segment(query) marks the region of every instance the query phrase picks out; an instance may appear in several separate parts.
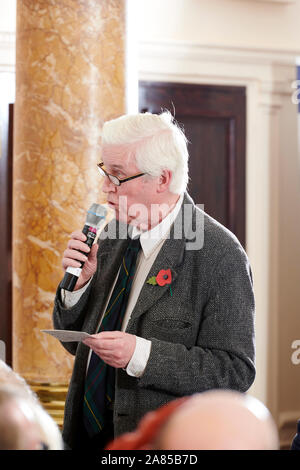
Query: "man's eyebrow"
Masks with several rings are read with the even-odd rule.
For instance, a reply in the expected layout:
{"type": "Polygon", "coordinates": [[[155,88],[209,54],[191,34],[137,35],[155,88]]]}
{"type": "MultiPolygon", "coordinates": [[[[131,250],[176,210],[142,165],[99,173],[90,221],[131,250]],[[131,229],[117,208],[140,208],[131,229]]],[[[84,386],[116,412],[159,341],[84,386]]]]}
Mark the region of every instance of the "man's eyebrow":
{"type": "Polygon", "coordinates": [[[119,169],[123,170],[125,168],[121,165],[116,164],[112,164],[108,166],[110,166],[110,168],[115,169],[119,169]]]}

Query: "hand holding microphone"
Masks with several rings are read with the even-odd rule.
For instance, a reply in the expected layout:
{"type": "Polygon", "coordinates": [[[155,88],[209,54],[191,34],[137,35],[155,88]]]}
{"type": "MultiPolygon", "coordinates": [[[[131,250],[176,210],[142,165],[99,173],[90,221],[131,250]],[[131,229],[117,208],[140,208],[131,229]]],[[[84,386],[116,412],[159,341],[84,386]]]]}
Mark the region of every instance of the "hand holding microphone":
{"type": "Polygon", "coordinates": [[[92,276],[95,272],[97,267],[97,254],[98,244],[93,244],[96,237],[97,230],[105,219],[107,211],[104,207],[98,204],[93,204],[88,211],[85,225],[82,232],[78,230],[72,233],[66,249],[63,256],[62,264],[64,269],[66,270],[65,275],[61,283],[61,288],[70,291],[76,290],[83,286],[92,276]]]}

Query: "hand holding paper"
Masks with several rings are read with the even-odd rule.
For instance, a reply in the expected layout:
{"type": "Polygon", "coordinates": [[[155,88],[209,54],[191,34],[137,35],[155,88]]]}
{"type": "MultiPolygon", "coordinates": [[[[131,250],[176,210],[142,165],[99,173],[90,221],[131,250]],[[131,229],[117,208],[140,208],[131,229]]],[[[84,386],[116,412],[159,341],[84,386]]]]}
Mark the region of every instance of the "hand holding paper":
{"type": "Polygon", "coordinates": [[[42,330],[41,331],[50,335],[63,342],[78,342],[82,341],[89,347],[99,356],[101,357],[104,362],[116,368],[122,368],[126,367],[131,359],[135,349],[136,343],[136,337],[134,335],[119,331],[107,331],[91,335],[85,332],[64,330],[57,330],[42,330]]]}
{"type": "Polygon", "coordinates": [[[92,335],[85,339],[83,343],[88,346],[107,364],[116,368],[125,368],[131,359],[135,349],[136,343],[136,336],[131,334],[119,331],[102,331],[102,332],[92,335]]]}

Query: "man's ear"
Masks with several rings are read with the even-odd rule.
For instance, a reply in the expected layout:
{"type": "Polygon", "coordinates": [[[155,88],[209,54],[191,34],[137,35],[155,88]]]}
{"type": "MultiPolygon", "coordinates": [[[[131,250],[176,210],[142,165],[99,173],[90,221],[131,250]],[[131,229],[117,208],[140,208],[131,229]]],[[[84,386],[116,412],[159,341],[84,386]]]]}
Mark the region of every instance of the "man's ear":
{"type": "Polygon", "coordinates": [[[170,170],[166,169],[164,169],[161,174],[159,178],[158,186],[157,191],[159,193],[165,192],[168,189],[172,179],[172,173],[170,170]]]}

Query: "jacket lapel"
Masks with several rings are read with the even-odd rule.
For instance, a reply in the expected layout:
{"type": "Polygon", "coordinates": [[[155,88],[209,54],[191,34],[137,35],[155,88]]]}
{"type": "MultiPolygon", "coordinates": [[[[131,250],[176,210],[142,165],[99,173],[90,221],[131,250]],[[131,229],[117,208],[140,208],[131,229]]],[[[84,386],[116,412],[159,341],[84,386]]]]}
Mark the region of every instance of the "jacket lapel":
{"type": "MultiPolygon", "coordinates": [[[[145,281],[136,304],[132,312],[129,324],[143,314],[163,296],[164,294],[171,295],[170,289],[174,283],[178,275],[177,272],[177,268],[182,264],[184,257],[186,242],[183,229],[180,238],[177,238],[174,227],[178,226],[178,222],[181,230],[183,225],[182,207],[171,229],[169,237],[164,243],[147,276],[147,279],[158,274],[162,270],[171,269],[171,284],[166,284],[163,286],[149,284],[145,281]]],[[[183,203],[185,202],[185,197],[183,203]]]]}
{"type": "Polygon", "coordinates": [[[184,240],[166,240],[161,249],[147,276],[147,279],[158,274],[162,269],[164,270],[171,269],[171,284],[166,284],[163,286],[148,284],[146,281],[143,286],[136,304],[131,315],[132,322],[144,313],[161,298],[164,294],[171,295],[170,290],[178,275],[176,268],[180,263],[185,246],[184,240]],[[175,249],[174,242],[178,249],[176,256],[172,256],[171,250],[175,249]]]}
{"type": "Polygon", "coordinates": [[[190,237],[190,231],[195,223],[196,213],[196,209],[193,201],[186,192],[183,199],[182,206],[171,228],[169,237],[164,243],[156,259],[147,276],[147,279],[158,274],[161,269],[165,270],[170,269],[172,277],[171,283],[164,286],[152,285],[145,282],[142,288],[136,304],[132,312],[128,327],[136,319],[149,310],[154,304],[158,302],[163,295],[171,295],[170,291],[178,276],[177,272],[184,259],[187,241],[190,237]]]}

